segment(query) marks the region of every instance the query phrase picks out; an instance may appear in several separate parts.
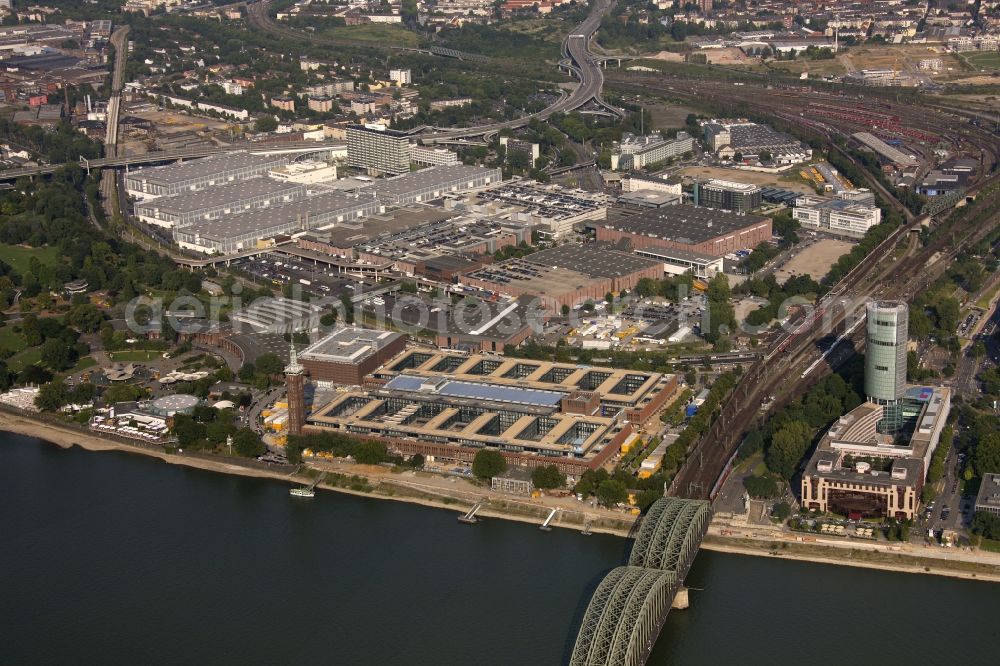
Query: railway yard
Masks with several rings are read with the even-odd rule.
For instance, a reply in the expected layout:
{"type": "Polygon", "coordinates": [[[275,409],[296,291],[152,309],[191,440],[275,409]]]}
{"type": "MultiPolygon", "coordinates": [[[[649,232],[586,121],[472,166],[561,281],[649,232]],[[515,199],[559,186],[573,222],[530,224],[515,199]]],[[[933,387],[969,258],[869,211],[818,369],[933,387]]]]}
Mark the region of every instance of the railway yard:
{"type": "Polygon", "coordinates": [[[671,485],[670,494],[693,498],[713,498],[727,473],[744,433],[767,414],[760,409],[765,402],[773,408],[787,403],[852,355],[847,345],[864,345],[864,326],[856,326],[867,299],[909,299],[937,280],[961,251],[985,239],[996,242],[994,225],[986,224],[1000,207],[1000,177],[995,170],[999,149],[988,117],[976,111],[936,105],[933,101],[921,107],[894,104],[878,99],[862,99],[806,89],[773,89],[762,95],[762,87],[701,80],[694,87],[688,79],[619,72],[608,78],[611,86],[624,92],[660,96],[693,104],[700,100],[720,110],[741,109],[781,120],[804,138],[815,137],[835,151],[854,161],[844,146],[855,132],[875,132],[887,139],[899,140],[913,151],[926,155],[941,148],[976,159],[978,167],[962,202],[967,209],[949,221],[950,207],[937,215],[916,214],[907,209],[882,182],[863,170],[869,187],[906,220],[825,295],[815,309],[791,323],[791,328],[773,340],[766,355],[749,368],[723,405],[710,431],[699,441],[671,485]],[[921,244],[918,233],[927,226],[932,231],[926,244],[921,244]],[[932,232],[946,224],[948,233],[932,232]],[[823,105],[828,112],[816,113],[817,105],[823,105]]]}

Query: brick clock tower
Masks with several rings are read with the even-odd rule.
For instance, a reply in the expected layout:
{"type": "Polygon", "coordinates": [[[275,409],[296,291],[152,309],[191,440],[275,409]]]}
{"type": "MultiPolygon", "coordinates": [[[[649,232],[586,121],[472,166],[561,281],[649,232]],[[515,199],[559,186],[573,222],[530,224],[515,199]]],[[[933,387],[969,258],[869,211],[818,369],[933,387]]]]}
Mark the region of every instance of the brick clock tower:
{"type": "Polygon", "coordinates": [[[294,435],[301,435],[305,421],[305,398],[304,394],[305,374],[305,368],[298,362],[296,350],[293,343],[290,352],[290,360],[284,371],[288,406],[288,424],[287,433],[294,435]]]}

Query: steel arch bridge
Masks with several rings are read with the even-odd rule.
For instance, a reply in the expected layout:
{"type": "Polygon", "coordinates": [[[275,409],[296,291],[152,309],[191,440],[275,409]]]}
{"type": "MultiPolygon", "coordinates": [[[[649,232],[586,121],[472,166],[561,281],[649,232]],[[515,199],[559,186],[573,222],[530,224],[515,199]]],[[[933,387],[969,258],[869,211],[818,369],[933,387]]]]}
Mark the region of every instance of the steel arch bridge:
{"type": "Polygon", "coordinates": [[[656,569],[673,572],[683,579],[708,528],[712,514],[709,502],[702,500],[688,500],[676,498],[662,498],[653,504],[644,518],[630,557],[629,565],[656,569]]]}
{"type": "Polygon", "coordinates": [[[712,512],[708,501],[673,498],[661,498],[652,505],[644,518],[637,536],[628,565],[613,569],[600,583],[586,609],[570,659],[569,666],[641,666],[646,662],[676,595],[683,586],[683,581],[710,523],[712,512]]]}
{"type": "Polygon", "coordinates": [[[621,566],[610,571],[597,588],[585,613],[570,662],[570,666],[595,666],[609,664],[625,666],[640,666],[645,663],[680,584],[676,576],[672,573],[631,566],[621,566]]]}

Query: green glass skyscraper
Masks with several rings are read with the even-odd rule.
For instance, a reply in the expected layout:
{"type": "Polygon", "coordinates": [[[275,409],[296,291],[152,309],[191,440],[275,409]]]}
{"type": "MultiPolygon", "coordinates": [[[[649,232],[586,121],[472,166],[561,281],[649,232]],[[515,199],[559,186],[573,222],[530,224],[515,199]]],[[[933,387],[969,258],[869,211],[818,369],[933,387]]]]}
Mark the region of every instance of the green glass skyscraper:
{"type": "Polygon", "coordinates": [[[907,303],[899,301],[871,301],[866,305],[867,321],[867,341],[865,359],[865,391],[869,400],[882,404],[896,404],[902,397],[906,387],[907,365],[908,314],[907,303]]]}

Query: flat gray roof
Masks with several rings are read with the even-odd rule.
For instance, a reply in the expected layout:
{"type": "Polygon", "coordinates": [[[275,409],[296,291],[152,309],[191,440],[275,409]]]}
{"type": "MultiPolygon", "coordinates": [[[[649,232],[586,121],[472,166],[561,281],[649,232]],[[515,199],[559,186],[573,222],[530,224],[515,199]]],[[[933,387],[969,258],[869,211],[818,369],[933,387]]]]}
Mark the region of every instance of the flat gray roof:
{"type": "Polygon", "coordinates": [[[276,155],[257,155],[246,152],[239,152],[196,159],[163,166],[147,167],[132,170],[127,177],[144,179],[167,185],[179,183],[194,179],[207,177],[233,170],[270,164],[282,164],[288,161],[288,157],[276,155]]]}
{"type": "Polygon", "coordinates": [[[311,232],[315,237],[338,247],[352,247],[376,240],[380,236],[401,232],[431,223],[443,221],[453,217],[454,213],[439,208],[419,206],[421,207],[405,207],[382,214],[365,217],[363,229],[339,227],[319,232],[311,232]]]}
{"type": "Polygon", "coordinates": [[[583,245],[566,244],[539,251],[523,257],[523,261],[546,267],[554,267],[577,271],[591,278],[609,278],[629,274],[658,265],[656,261],[613,249],[608,243],[588,243],[583,245]]]}
{"type": "Polygon", "coordinates": [[[154,199],[136,204],[136,209],[154,209],[177,214],[191,213],[238,203],[252,198],[271,195],[293,194],[305,190],[305,185],[258,176],[246,180],[236,181],[194,192],[178,194],[154,199]]]}
{"type": "Polygon", "coordinates": [[[390,331],[367,329],[350,326],[345,326],[334,330],[325,337],[309,346],[298,355],[300,359],[356,364],[372,355],[389,344],[399,339],[403,334],[390,331]]]}
{"type": "Polygon", "coordinates": [[[767,218],[754,215],[743,215],[728,211],[694,206],[689,204],[680,204],[661,208],[647,210],[631,216],[619,216],[612,220],[597,222],[593,224],[621,231],[671,240],[687,244],[696,244],[764,222],[767,218]]]}
{"type": "MultiPolygon", "coordinates": [[[[299,200],[223,218],[198,222],[182,229],[184,234],[194,234],[210,238],[231,238],[301,221],[304,229],[310,228],[310,219],[318,216],[351,211],[368,206],[378,206],[378,201],[364,195],[358,197],[338,192],[329,192],[299,200]]],[[[330,222],[321,222],[319,227],[330,222]]]]}
{"type": "Polygon", "coordinates": [[[370,189],[381,199],[390,199],[429,189],[463,179],[473,180],[487,175],[497,170],[490,168],[460,164],[435,166],[383,180],[377,180],[370,189]]]}
{"type": "Polygon", "coordinates": [[[667,259],[676,259],[699,264],[709,264],[721,261],[721,257],[715,257],[708,255],[687,250],[683,250],[673,249],[655,246],[651,246],[635,251],[639,255],[667,259]]]}

